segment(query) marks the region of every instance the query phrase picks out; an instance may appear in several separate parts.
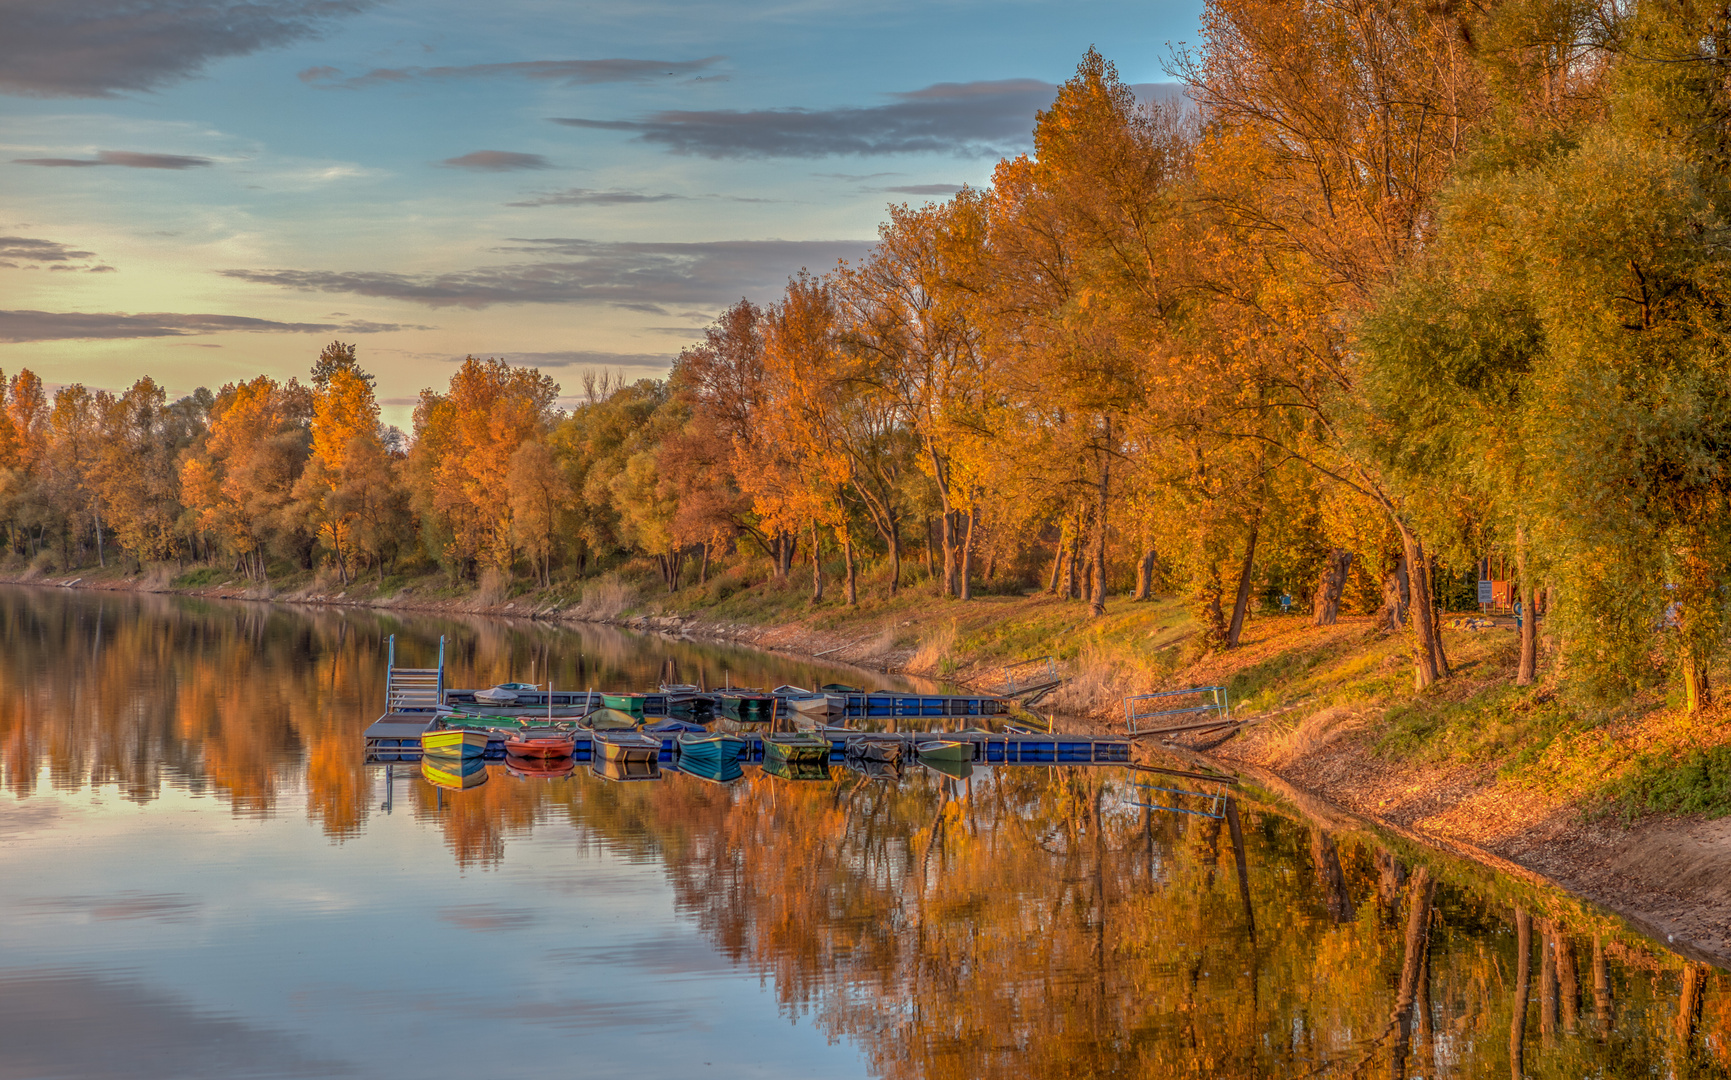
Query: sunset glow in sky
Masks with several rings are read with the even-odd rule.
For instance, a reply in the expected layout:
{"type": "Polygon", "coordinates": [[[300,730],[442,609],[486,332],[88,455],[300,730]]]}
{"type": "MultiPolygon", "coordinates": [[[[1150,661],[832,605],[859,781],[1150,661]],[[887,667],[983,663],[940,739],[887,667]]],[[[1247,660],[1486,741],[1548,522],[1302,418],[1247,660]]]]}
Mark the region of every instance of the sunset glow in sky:
{"type": "Polygon", "coordinates": [[[586,367],[657,375],[723,306],[743,295],[765,300],[802,266],[820,271],[864,253],[889,202],[919,203],[986,180],[997,157],[1027,148],[1035,113],[1095,43],[1132,83],[1161,83],[1170,46],[1195,39],[1200,3],[1061,2],[788,3],[634,2],[283,0],[0,0],[0,370],[29,366],[49,382],[117,388],[150,373],[176,394],[258,374],[302,375],[327,340],[354,340],[393,421],[403,424],[418,389],[443,383],[466,352],[537,365],[572,389],[586,367]]]}

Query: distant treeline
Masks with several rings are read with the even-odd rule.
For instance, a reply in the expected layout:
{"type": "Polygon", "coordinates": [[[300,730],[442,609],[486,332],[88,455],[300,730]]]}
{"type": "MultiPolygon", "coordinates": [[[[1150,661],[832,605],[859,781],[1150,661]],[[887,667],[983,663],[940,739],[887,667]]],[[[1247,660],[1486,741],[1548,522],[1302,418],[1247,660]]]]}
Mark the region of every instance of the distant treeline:
{"type": "MultiPolygon", "coordinates": [[[[1450,676],[1438,620],[1488,554],[1512,566],[1524,612],[1541,597],[1571,684],[1614,696],[1673,678],[1692,709],[1707,705],[1731,574],[1731,381],[1726,360],[1731,14],[1697,3],[1602,6],[1535,0],[1472,7],[1320,0],[1212,0],[1200,49],[1173,58],[1189,104],[1143,106],[1093,50],[1037,121],[1032,154],[999,162],[990,186],[919,208],[893,207],[870,256],[822,275],[800,273],[771,304],[730,307],[662,381],[588,380],[586,400],[563,412],[549,377],[471,357],[442,392],[424,391],[408,439],[380,429],[370,384],[347,345],[327,348],[307,385],[260,379],[170,403],[148,378],[116,398],[70,386],[49,402],[28,373],[11,380],[0,452],[9,469],[3,508],[14,551],[78,560],[116,545],[132,558],[228,560],[262,577],[272,556],[351,575],[411,560],[452,574],[580,575],[628,556],[654,560],[670,590],[707,575],[711,557],[758,561],[779,577],[810,560],[821,596],[826,560],[853,602],[860,585],[892,592],[923,569],[946,595],[1035,586],[1104,608],[1110,591],[1191,595],[1208,643],[1235,646],[1250,606],[1286,594],[1323,624],[1355,606],[1411,628],[1417,685],[1450,676]]],[[[1518,681],[1534,679],[1540,636],[1525,618],[1518,681]]]]}

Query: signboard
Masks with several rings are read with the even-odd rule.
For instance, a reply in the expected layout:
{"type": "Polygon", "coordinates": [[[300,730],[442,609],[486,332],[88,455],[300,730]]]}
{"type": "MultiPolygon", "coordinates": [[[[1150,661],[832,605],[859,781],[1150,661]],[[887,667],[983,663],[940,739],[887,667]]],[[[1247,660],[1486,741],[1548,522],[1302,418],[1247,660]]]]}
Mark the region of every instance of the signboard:
{"type": "Polygon", "coordinates": [[[1478,603],[1482,605],[1488,605],[1493,603],[1493,583],[1488,580],[1480,580],[1478,583],[1478,603]]]}

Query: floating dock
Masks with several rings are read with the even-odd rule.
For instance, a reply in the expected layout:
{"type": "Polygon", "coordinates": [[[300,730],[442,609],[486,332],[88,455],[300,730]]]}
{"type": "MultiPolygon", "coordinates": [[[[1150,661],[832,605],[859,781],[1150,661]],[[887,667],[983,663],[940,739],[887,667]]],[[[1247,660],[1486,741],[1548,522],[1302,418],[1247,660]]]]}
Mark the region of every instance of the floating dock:
{"type": "MultiPolygon", "coordinates": [[[[1130,741],[1124,737],[1054,734],[1000,733],[973,730],[958,732],[822,732],[831,744],[831,762],[846,761],[849,742],[860,740],[902,742],[911,756],[918,743],[937,740],[972,742],[974,763],[987,764],[1038,765],[1071,764],[1124,764],[1130,762],[1130,741]]],[[[417,760],[421,756],[420,735],[434,724],[431,716],[396,714],[383,717],[366,730],[366,756],[373,761],[417,760]]],[[[744,744],[737,759],[744,764],[763,761],[764,735],[740,733],[744,744]]],[[[592,740],[589,732],[577,732],[573,757],[579,761],[589,761],[592,755],[592,740]]],[[[663,734],[660,760],[671,763],[676,757],[676,734],[663,734]]],[[[503,737],[497,734],[489,743],[488,756],[504,755],[503,737]]]]}

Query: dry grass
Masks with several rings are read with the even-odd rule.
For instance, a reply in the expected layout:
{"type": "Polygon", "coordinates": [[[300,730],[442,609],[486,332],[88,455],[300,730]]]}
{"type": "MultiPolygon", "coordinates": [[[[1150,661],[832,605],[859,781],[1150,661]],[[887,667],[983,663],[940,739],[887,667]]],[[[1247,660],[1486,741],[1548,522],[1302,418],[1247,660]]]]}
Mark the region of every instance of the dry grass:
{"type": "Polygon", "coordinates": [[[1362,713],[1347,706],[1333,706],[1311,713],[1290,727],[1269,732],[1265,743],[1269,757],[1269,763],[1279,767],[1287,766],[1312,754],[1339,738],[1363,727],[1365,723],[1362,713]]]}
{"type": "Polygon", "coordinates": [[[474,595],[474,600],[477,605],[484,608],[494,607],[504,602],[509,597],[510,579],[496,568],[488,567],[482,573],[474,595]]]}
{"type": "Polygon", "coordinates": [[[584,620],[601,621],[614,619],[637,602],[635,590],[615,576],[611,575],[584,587],[580,602],[566,612],[571,617],[584,620]]]}
{"type": "Polygon", "coordinates": [[[907,664],[908,670],[919,672],[947,672],[954,669],[953,652],[958,635],[957,620],[951,619],[939,623],[923,632],[918,648],[907,664]]]}
{"type": "Polygon", "coordinates": [[[169,591],[173,579],[175,575],[173,567],[165,563],[158,563],[150,566],[141,579],[139,589],[145,592],[160,593],[169,591]]]}

